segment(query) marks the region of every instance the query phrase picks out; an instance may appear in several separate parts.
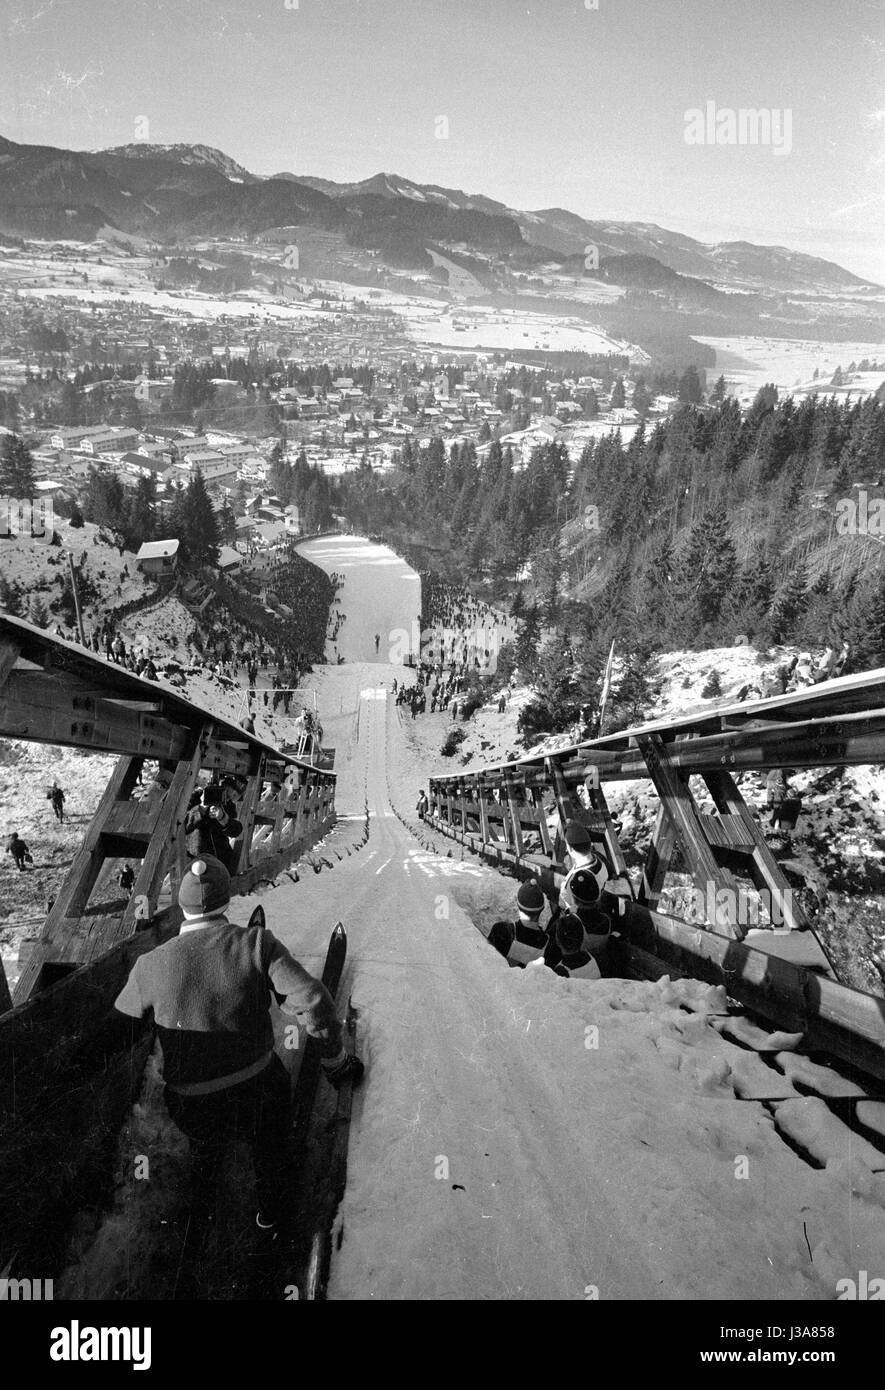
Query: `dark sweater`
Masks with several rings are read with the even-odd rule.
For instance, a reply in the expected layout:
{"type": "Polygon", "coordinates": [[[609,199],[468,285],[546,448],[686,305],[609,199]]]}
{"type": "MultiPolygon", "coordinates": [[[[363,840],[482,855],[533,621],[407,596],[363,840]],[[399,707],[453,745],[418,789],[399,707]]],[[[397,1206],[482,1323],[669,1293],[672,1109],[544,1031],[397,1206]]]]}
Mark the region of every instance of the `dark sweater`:
{"type": "Polygon", "coordinates": [[[256,1063],[275,1046],[269,1010],[271,991],[287,1000],[284,1012],[298,1017],[310,1034],[324,1042],[323,1054],[334,1057],[340,1049],[341,1032],[330,993],[296,961],[268,929],[236,927],[221,916],[184,930],[179,936],[139,957],[115,1005],[120,1012],[139,1019],[152,1010],[163,1051],[165,1081],[171,1085],[207,1081],[235,1073],[256,1063]]]}

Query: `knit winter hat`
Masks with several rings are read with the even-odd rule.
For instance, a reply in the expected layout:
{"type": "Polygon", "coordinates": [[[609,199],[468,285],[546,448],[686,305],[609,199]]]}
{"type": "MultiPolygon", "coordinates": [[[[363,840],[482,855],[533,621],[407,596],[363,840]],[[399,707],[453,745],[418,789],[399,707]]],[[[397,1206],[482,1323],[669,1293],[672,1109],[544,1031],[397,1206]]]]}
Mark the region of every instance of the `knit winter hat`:
{"type": "Polygon", "coordinates": [[[214,857],[206,855],[193,862],[182,878],[178,896],[178,902],[186,917],[198,917],[222,910],[229,904],[231,895],[230,875],[224,865],[214,857]]]}
{"type": "Polygon", "coordinates": [[[575,910],[588,906],[595,905],[599,899],[604,878],[600,881],[601,875],[593,870],[599,865],[599,861],[595,861],[590,867],[578,869],[571,874],[567,881],[567,887],[571,894],[575,910]]]}
{"type": "Polygon", "coordinates": [[[588,829],[583,823],[572,819],[565,825],[564,837],[568,847],[581,850],[585,852],[591,848],[592,842],[588,829]]]}
{"type": "Polygon", "coordinates": [[[584,927],[579,918],[573,913],[565,912],[558,918],[555,930],[557,944],[564,955],[573,955],[582,949],[584,940],[584,927]]]}
{"type": "Polygon", "coordinates": [[[530,879],[521,883],[517,895],[517,902],[518,908],[527,913],[540,913],[544,908],[545,898],[536,879],[530,879]]]}

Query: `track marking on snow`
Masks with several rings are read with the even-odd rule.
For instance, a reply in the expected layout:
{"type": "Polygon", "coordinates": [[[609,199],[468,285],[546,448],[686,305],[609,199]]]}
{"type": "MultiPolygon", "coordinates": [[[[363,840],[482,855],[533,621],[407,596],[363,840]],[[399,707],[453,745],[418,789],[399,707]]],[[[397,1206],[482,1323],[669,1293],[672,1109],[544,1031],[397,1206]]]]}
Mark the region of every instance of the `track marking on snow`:
{"type": "Polygon", "coordinates": [[[391,861],[393,856],[390,856],[383,864],[378,867],[375,871],[376,876],[380,874],[387,866],[391,861]]]}
{"type": "Polygon", "coordinates": [[[421,870],[424,875],[431,878],[440,876],[445,877],[463,875],[473,876],[481,878],[483,874],[482,868],[471,863],[452,860],[438,855],[424,854],[417,850],[410,850],[404,867],[410,863],[421,870]]]}

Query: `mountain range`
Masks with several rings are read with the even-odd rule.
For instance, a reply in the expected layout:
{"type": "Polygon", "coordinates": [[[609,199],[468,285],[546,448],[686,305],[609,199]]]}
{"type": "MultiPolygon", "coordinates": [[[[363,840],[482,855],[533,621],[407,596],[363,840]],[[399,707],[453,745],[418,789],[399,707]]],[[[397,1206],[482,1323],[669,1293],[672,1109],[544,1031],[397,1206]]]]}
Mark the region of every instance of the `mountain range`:
{"type": "Polygon", "coordinates": [[[107,227],[162,243],[202,237],[251,237],[277,227],[307,226],[342,234],[351,245],[371,250],[391,267],[429,267],[428,243],[487,265],[493,262],[523,271],[549,264],[577,274],[588,244],[598,247],[602,277],[641,288],[671,276],[670,287],[685,288],[682,276],[702,283],[692,289],[693,297],[708,301],[720,291],[754,294],[851,294],[879,288],[829,261],[785,248],[735,241],[707,244],[651,223],[588,219],[562,208],[519,210],[481,195],[416,182],[390,172],[358,182],[344,183],[284,171],[269,177],[255,175],[219,150],[200,144],[130,144],[92,152],[17,144],[0,136],[0,232],[14,236],[91,240],[107,227]]]}

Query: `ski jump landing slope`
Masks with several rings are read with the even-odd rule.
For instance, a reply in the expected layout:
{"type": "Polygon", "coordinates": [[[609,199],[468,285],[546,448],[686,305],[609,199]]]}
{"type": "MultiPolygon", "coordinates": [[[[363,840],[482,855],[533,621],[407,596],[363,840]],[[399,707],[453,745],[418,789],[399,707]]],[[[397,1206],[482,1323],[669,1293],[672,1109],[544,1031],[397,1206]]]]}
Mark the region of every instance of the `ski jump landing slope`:
{"type": "MultiPolygon", "coordinates": [[[[873,1176],[848,1152],[815,1169],[779,1137],[766,1101],[792,1095],[814,1124],[816,1101],[800,1098],[783,1076],[717,1034],[708,1020],[725,1009],[721,993],[699,982],[565,981],[544,970],[513,970],[486,943],[451,895],[457,881],[494,875],[485,865],[425,850],[393,813],[386,762],[402,732],[389,687],[404,672],[384,663],[388,629],[408,626],[418,610],[418,585],[400,560],[369,542],[337,537],[310,543],[302,552],[315,563],[346,574],[340,605],[348,616],[339,645],[348,663],[319,672],[317,690],[328,742],[337,746],[338,813],[369,818],[369,842],[333,869],[261,894],[269,925],[308,967],[319,970],[331,926],[340,916],[350,941],[343,997],[351,990],[368,1074],[354,1102],[347,1189],[337,1217],[330,1299],[833,1299],[837,1279],[885,1267],[885,1175],[873,1176]],[[737,1099],[735,1080],[761,1098],[737,1099]],[[381,654],[374,660],[374,632],[382,635],[381,654]]],[[[409,817],[428,770],[417,766],[409,801],[397,809],[409,817]]],[[[245,922],[255,898],[240,902],[245,922]]]]}

